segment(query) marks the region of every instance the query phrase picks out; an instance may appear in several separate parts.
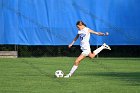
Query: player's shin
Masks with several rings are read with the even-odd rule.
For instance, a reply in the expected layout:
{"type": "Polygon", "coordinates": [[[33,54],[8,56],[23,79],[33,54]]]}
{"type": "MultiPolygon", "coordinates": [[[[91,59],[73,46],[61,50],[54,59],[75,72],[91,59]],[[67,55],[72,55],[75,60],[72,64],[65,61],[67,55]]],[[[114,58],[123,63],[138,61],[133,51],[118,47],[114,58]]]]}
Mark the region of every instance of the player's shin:
{"type": "Polygon", "coordinates": [[[93,51],[94,54],[96,55],[104,49],[104,46],[102,46],[93,51]]]}
{"type": "Polygon", "coordinates": [[[71,75],[75,72],[78,67],[79,66],[74,65],[70,71],[69,75],[70,74],[71,75]]]}
{"type": "Polygon", "coordinates": [[[72,75],[76,70],[78,67],[79,66],[74,65],[70,71],[70,73],[65,76],[64,77],[64,78],[68,78],[72,76],[72,75]]]}

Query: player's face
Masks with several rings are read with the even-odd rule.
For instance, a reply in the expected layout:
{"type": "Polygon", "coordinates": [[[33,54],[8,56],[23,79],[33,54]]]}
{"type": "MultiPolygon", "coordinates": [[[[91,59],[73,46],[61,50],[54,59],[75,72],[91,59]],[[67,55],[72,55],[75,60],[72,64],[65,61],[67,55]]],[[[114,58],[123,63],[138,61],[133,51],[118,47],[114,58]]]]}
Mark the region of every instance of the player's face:
{"type": "Polygon", "coordinates": [[[82,30],[83,29],[83,25],[77,25],[78,30],[82,30]]]}

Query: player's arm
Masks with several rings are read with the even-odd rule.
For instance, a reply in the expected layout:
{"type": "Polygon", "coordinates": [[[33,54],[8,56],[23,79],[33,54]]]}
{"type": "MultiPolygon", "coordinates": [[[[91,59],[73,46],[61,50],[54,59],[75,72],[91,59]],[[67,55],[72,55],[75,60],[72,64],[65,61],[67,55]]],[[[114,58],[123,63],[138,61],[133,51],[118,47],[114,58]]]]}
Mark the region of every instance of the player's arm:
{"type": "Polygon", "coordinates": [[[95,34],[101,36],[108,36],[110,34],[108,32],[104,33],[100,32],[97,32],[93,30],[89,29],[89,31],[88,29],[89,33],[95,34]]]}
{"type": "Polygon", "coordinates": [[[71,44],[70,43],[68,47],[71,48],[72,46],[79,37],[79,35],[78,33],[74,39],[71,44]]]}

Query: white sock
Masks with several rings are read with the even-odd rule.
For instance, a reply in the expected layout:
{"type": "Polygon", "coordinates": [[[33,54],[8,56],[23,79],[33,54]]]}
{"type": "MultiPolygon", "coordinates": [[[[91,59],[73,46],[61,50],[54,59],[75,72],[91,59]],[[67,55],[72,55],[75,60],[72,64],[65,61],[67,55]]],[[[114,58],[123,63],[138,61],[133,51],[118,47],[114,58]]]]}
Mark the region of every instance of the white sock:
{"type": "Polygon", "coordinates": [[[71,70],[69,74],[72,75],[78,67],[79,66],[74,65],[71,70]]]}
{"type": "Polygon", "coordinates": [[[96,55],[104,49],[104,46],[102,46],[93,51],[95,55],[96,55]]]}

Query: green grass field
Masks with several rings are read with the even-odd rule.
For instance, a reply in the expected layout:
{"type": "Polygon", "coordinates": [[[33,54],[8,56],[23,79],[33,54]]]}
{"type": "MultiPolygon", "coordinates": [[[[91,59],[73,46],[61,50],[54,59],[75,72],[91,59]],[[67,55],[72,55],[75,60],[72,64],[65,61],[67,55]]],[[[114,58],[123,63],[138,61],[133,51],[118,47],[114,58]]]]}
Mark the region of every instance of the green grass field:
{"type": "Polygon", "coordinates": [[[44,58],[28,58],[6,59],[0,59],[0,93],[140,93],[140,58],[99,58],[91,59],[87,58],[81,62],[80,66],[72,77],[68,79],[60,78],[55,78],[54,76],[54,72],[59,69],[60,69],[66,74],[68,73],[72,66],[75,59],[76,58],[62,57],[48,57],[44,58]]]}

